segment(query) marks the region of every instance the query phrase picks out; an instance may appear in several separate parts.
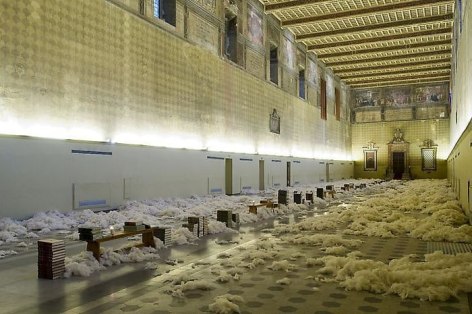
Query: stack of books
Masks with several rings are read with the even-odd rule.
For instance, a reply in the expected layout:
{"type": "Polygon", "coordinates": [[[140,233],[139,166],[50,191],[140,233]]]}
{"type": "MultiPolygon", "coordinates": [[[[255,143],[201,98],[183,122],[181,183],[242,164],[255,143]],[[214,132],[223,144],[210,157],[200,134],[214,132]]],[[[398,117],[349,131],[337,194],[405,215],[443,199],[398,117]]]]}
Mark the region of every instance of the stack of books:
{"type": "Polygon", "coordinates": [[[133,232],[140,231],[145,229],[145,226],[142,221],[128,221],[124,223],[124,228],[123,226],[124,232],[133,232]]]}
{"type": "Polygon", "coordinates": [[[209,234],[209,218],[207,217],[202,217],[203,223],[203,235],[205,236],[209,234]]]}
{"type": "Polygon", "coordinates": [[[101,228],[97,227],[79,227],[78,229],[79,235],[79,239],[85,241],[94,241],[102,238],[102,235],[101,228]]]}
{"type": "Polygon", "coordinates": [[[232,211],[230,210],[217,210],[217,221],[223,222],[227,225],[226,226],[231,228],[232,226],[232,211]]]}
{"type": "MultiPolygon", "coordinates": [[[[195,228],[197,228],[197,235],[198,237],[202,237],[204,234],[204,218],[203,216],[201,217],[188,217],[188,226],[193,225],[192,230],[195,228]]],[[[190,231],[190,228],[189,229],[190,231]]]]}
{"type": "Polygon", "coordinates": [[[54,279],[61,278],[65,271],[65,246],[64,241],[60,240],[50,239],[38,240],[38,278],[54,279]]]}
{"type": "Polygon", "coordinates": [[[171,245],[172,243],[172,241],[171,228],[155,227],[153,229],[153,233],[155,237],[159,238],[164,244],[166,246],[171,245]]]}

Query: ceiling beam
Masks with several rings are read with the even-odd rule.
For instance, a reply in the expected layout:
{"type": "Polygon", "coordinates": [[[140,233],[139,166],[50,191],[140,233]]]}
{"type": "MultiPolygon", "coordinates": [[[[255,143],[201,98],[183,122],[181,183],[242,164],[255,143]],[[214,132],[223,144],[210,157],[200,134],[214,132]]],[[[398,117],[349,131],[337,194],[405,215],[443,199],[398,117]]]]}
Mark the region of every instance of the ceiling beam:
{"type": "Polygon", "coordinates": [[[432,71],[441,71],[450,70],[450,65],[446,66],[438,67],[425,68],[413,69],[402,70],[392,71],[388,71],[376,73],[367,73],[363,74],[347,75],[337,74],[342,80],[346,80],[360,78],[376,76],[381,76],[394,75],[403,74],[414,73],[432,71]]]}
{"type": "Polygon", "coordinates": [[[391,11],[397,11],[405,9],[413,9],[422,7],[433,4],[436,5],[444,5],[449,4],[455,2],[452,0],[415,0],[398,3],[390,4],[378,6],[372,6],[364,8],[357,10],[344,10],[340,12],[322,15],[314,16],[310,16],[294,19],[281,21],[282,27],[299,25],[306,24],[315,23],[327,20],[330,20],[348,17],[352,17],[362,15],[369,15],[387,13],[391,11]]]}
{"type": "Polygon", "coordinates": [[[415,77],[410,79],[408,78],[403,77],[385,78],[367,80],[364,82],[358,82],[361,83],[367,83],[382,82],[387,81],[391,82],[396,81],[405,81],[421,79],[430,78],[447,77],[451,76],[449,74],[439,73],[435,74],[428,74],[418,75],[415,77]]]}
{"type": "Polygon", "coordinates": [[[435,41],[434,38],[427,42],[423,42],[410,44],[405,44],[385,47],[373,48],[369,49],[351,50],[342,52],[334,53],[317,54],[318,59],[341,57],[350,56],[356,56],[362,54],[385,52],[394,50],[407,49],[419,48],[435,46],[446,45],[452,45],[452,39],[443,40],[439,40],[435,41]]]}
{"type": "Polygon", "coordinates": [[[367,59],[358,59],[345,61],[333,62],[328,62],[323,60],[321,61],[330,67],[332,66],[349,65],[354,63],[359,64],[359,63],[363,64],[364,63],[384,61],[391,60],[400,59],[404,59],[422,57],[436,55],[447,54],[451,54],[451,48],[447,49],[426,52],[407,54],[375,57],[367,59]]]}
{"type": "Polygon", "coordinates": [[[297,0],[293,1],[289,1],[278,3],[274,3],[265,5],[265,11],[266,13],[270,13],[274,11],[287,9],[291,9],[302,6],[307,5],[324,3],[333,2],[332,0],[297,0]]]}
{"type": "Polygon", "coordinates": [[[395,82],[397,81],[392,82],[386,81],[382,83],[368,83],[354,84],[348,85],[353,89],[362,89],[379,87],[396,86],[403,86],[407,84],[410,85],[415,85],[429,83],[438,83],[449,82],[451,78],[447,77],[442,78],[422,79],[417,79],[411,82],[395,82]]]}
{"type": "Polygon", "coordinates": [[[343,80],[346,84],[353,84],[369,82],[386,81],[403,80],[414,79],[420,77],[429,77],[446,76],[450,76],[450,72],[448,71],[440,71],[435,73],[429,72],[420,72],[415,74],[407,73],[402,75],[388,76],[383,76],[367,77],[359,78],[355,79],[343,80]],[[404,76],[407,75],[409,76],[404,76]]]}
{"type": "Polygon", "coordinates": [[[333,70],[337,76],[338,73],[347,72],[360,71],[367,70],[388,69],[392,69],[410,66],[427,65],[441,62],[442,63],[450,61],[451,58],[448,55],[448,57],[431,60],[416,62],[407,62],[399,64],[386,65],[376,66],[371,66],[356,68],[352,68],[340,70],[333,69],[333,70]]]}
{"type": "Polygon", "coordinates": [[[448,21],[452,22],[453,14],[443,14],[445,15],[440,15],[422,18],[403,20],[385,23],[379,24],[374,24],[351,28],[344,28],[332,31],[309,33],[296,36],[296,40],[301,40],[312,39],[331,36],[342,35],[348,33],[350,34],[358,32],[373,31],[377,31],[383,29],[409,26],[413,25],[424,24],[433,22],[448,21]]]}
{"type": "Polygon", "coordinates": [[[369,38],[363,39],[359,39],[348,41],[340,41],[331,43],[314,45],[307,45],[307,50],[313,50],[331,48],[337,47],[348,46],[359,44],[371,43],[378,42],[382,42],[390,40],[405,39],[426,36],[432,35],[451,34],[452,30],[449,26],[446,28],[415,32],[407,34],[398,34],[386,36],[369,38]]]}
{"type": "Polygon", "coordinates": [[[398,71],[417,70],[419,71],[424,70],[428,70],[434,67],[446,67],[451,68],[451,65],[449,61],[441,61],[439,62],[428,62],[428,64],[424,65],[409,66],[409,64],[402,65],[398,67],[393,68],[390,66],[386,66],[383,68],[373,70],[369,69],[366,69],[359,71],[356,69],[350,69],[340,71],[335,73],[342,78],[342,75],[346,76],[359,75],[367,75],[371,76],[378,75],[390,71],[398,71]]]}

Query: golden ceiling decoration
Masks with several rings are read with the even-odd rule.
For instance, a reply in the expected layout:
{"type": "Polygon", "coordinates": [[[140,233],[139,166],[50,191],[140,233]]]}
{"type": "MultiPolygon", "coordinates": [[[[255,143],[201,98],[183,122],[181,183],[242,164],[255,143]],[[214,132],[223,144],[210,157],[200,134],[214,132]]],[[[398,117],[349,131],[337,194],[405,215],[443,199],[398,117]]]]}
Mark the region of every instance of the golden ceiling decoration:
{"type": "Polygon", "coordinates": [[[454,0],[261,0],[267,14],[271,14],[280,21],[281,27],[289,30],[295,35],[296,41],[305,44],[308,50],[314,52],[320,60],[348,85],[354,88],[361,88],[449,81],[451,62],[452,34],[454,7],[454,0]]]}

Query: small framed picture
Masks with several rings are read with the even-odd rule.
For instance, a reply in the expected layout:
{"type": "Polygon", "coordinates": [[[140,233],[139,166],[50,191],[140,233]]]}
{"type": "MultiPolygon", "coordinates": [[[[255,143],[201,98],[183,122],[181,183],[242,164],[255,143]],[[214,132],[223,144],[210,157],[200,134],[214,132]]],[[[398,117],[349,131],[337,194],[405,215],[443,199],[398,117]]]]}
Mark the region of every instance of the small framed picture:
{"type": "Polygon", "coordinates": [[[377,150],[364,150],[364,171],[376,171],[377,169],[377,150]]]}
{"type": "Polygon", "coordinates": [[[270,113],[269,126],[270,132],[278,134],[280,134],[280,117],[277,113],[276,109],[273,109],[273,111],[271,115],[270,113]]]}

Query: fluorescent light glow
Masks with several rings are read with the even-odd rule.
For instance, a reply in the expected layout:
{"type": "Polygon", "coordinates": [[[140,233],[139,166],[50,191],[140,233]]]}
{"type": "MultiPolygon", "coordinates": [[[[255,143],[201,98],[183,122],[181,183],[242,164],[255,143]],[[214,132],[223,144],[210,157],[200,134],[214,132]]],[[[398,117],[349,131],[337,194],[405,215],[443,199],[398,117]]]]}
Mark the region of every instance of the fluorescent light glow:
{"type": "Polygon", "coordinates": [[[32,123],[24,122],[28,125],[21,125],[15,121],[0,122],[0,134],[8,135],[37,137],[41,138],[58,139],[66,140],[67,139],[89,141],[104,141],[104,137],[102,133],[91,127],[87,128],[81,127],[80,128],[76,127],[68,128],[61,126],[56,126],[52,124],[40,123],[32,123]]]}
{"type": "Polygon", "coordinates": [[[199,137],[192,134],[179,135],[175,134],[167,134],[157,133],[156,135],[129,133],[117,133],[114,138],[114,142],[118,143],[136,145],[143,145],[161,147],[184,149],[189,149],[200,150],[205,149],[199,137]]]}
{"type": "Polygon", "coordinates": [[[229,140],[209,139],[207,142],[207,147],[209,151],[224,152],[240,153],[251,154],[255,154],[256,152],[254,145],[249,143],[237,142],[229,140]]]}

